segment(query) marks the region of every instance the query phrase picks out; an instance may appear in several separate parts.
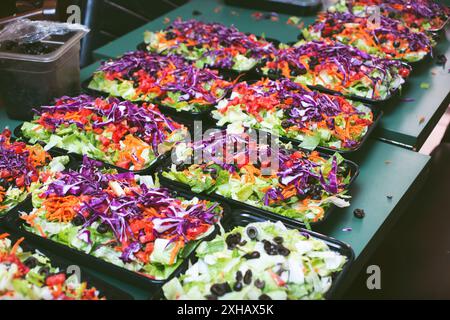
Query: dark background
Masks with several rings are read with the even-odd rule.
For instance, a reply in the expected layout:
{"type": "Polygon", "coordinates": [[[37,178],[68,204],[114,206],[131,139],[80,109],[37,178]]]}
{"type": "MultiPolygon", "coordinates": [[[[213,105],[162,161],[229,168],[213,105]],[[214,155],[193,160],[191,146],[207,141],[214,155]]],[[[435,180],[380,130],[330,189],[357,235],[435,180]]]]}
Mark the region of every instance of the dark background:
{"type": "Polygon", "coordinates": [[[69,5],[76,5],[80,6],[82,13],[82,23],[91,28],[91,32],[86,36],[82,43],[81,60],[81,67],[87,65],[92,61],[91,54],[93,50],[115,39],[172,10],[181,5],[185,4],[189,0],[62,0],[56,1],[32,0],[26,1],[4,0],[0,0],[0,26],[3,18],[4,23],[11,19],[13,14],[26,15],[30,15],[35,12],[30,18],[35,19],[45,19],[50,20],[66,21],[67,17],[66,10],[69,5]],[[47,12],[39,12],[42,8],[49,9],[47,12]]]}

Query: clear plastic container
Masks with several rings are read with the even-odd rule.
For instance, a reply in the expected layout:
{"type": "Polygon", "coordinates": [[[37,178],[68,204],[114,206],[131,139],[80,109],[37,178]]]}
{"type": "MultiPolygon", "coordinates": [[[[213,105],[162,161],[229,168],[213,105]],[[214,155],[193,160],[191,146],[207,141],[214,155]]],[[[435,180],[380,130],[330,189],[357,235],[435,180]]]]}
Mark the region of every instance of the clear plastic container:
{"type": "Polygon", "coordinates": [[[14,119],[27,120],[33,116],[32,109],[36,107],[50,103],[54,98],[66,95],[75,95],[80,93],[80,67],[79,63],[80,41],[84,34],[83,32],[72,32],[64,35],[57,35],[51,36],[41,41],[51,47],[56,49],[49,54],[39,55],[21,54],[5,51],[0,48],[0,100],[5,107],[9,117],[14,119]]]}

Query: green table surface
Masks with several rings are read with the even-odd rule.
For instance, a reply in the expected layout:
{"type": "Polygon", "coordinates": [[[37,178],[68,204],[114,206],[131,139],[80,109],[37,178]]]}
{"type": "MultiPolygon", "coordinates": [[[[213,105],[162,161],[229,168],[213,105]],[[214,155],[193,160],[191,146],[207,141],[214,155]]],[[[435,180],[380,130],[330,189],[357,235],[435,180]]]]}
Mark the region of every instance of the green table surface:
{"type": "MultiPolygon", "coordinates": [[[[358,154],[351,158],[360,166],[360,173],[351,190],[352,200],[349,208],[335,210],[326,222],[315,230],[345,242],[353,248],[356,258],[341,289],[343,291],[346,287],[363,268],[367,260],[398,217],[403,213],[410,199],[415,195],[427,173],[430,157],[394,145],[371,139],[358,154]],[[355,218],[352,211],[357,208],[365,209],[366,217],[362,219],[355,218]]],[[[125,283],[115,278],[89,268],[84,268],[89,271],[94,273],[108,282],[125,290],[131,294],[137,299],[145,299],[149,297],[149,292],[125,283]]],[[[0,114],[0,125],[14,127],[19,122],[6,119],[4,114],[0,114]]],[[[81,80],[87,79],[95,66],[91,66],[81,71],[81,80]]]]}
{"type": "MultiPolygon", "coordinates": [[[[401,98],[410,98],[415,100],[411,102],[402,102],[399,97],[381,105],[385,112],[384,116],[375,135],[383,140],[418,150],[423,144],[450,102],[450,73],[448,72],[449,62],[446,68],[438,67],[433,59],[429,58],[415,67],[414,71],[402,91],[401,98]],[[421,83],[429,83],[430,89],[421,88],[421,83]]],[[[194,18],[199,20],[220,22],[226,25],[233,24],[242,31],[249,32],[259,35],[263,33],[267,36],[286,42],[295,40],[299,31],[297,27],[286,23],[290,15],[280,14],[278,21],[264,20],[257,20],[251,16],[257,11],[224,5],[221,0],[193,0],[188,3],[108,44],[94,51],[95,59],[105,59],[122,55],[125,51],[134,50],[137,44],[143,41],[143,33],[147,30],[159,30],[165,27],[165,22],[167,18],[171,21],[178,17],[185,19],[194,18]],[[201,11],[201,15],[195,16],[191,13],[195,10],[201,11]]],[[[449,42],[442,33],[442,38],[436,49],[436,53],[446,54],[450,61],[450,49],[449,42]]],[[[316,16],[301,17],[306,26],[313,22],[316,16]]]]}

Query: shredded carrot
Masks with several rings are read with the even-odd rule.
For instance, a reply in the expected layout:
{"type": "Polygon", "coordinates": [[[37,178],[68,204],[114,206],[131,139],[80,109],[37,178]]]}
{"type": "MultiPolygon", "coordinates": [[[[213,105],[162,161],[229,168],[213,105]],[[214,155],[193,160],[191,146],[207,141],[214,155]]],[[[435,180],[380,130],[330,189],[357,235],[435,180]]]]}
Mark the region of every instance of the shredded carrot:
{"type": "Polygon", "coordinates": [[[67,196],[65,197],[54,197],[48,198],[43,202],[43,206],[46,210],[46,218],[48,221],[69,222],[73,220],[77,213],[75,210],[78,205],[79,205],[79,201],[78,197],[72,196],[67,196]]]}
{"type": "Polygon", "coordinates": [[[4,239],[10,236],[10,234],[6,233],[2,233],[4,234],[0,234],[0,240],[3,239],[4,239]]]}
{"type": "Polygon", "coordinates": [[[36,227],[40,234],[43,238],[47,238],[47,236],[40,225],[36,225],[35,227],[36,227]]]}
{"type": "Polygon", "coordinates": [[[182,241],[178,241],[175,246],[171,253],[170,259],[169,262],[170,265],[174,263],[176,257],[181,248],[184,246],[184,242],[182,241]]]}
{"type": "Polygon", "coordinates": [[[15,255],[20,245],[25,239],[26,238],[22,237],[21,238],[17,240],[15,244],[13,246],[10,252],[13,255],[15,255]]]}

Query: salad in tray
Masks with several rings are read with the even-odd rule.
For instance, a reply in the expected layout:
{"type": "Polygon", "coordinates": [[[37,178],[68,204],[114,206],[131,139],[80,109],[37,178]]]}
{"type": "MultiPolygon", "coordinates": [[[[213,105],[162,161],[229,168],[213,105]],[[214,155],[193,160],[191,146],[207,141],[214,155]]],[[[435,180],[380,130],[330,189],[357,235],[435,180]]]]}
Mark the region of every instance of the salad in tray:
{"type": "Polygon", "coordinates": [[[399,20],[414,31],[434,31],[442,29],[450,17],[450,7],[431,0],[345,0],[341,0],[336,4],[328,9],[331,11],[338,12],[350,12],[358,16],[367,16],[373,14],[373,7],[378,7],[380,11],[381,15],[394,19],[399,20]]]}
{"type": "Polygon", "coordinates": [[[265,63],[260,70],[263,74],[272,78],[283,76],[301,84],[310,86],[321,87],[347,95],[362,98],[374,100],[384,100],[389,98],[392,93],[399,89],[409,75],[412,67],[397,60],[378,58],[358,49],[341,43],[327,39],[319,41],[313,41],[297,46],[281,49],[276,58],[265,63]]]}
{"type": "Polygon", "coordinates": [[[61,175],[33,192],[33,211],[21,215],[26,230],[98,258],[115,265],[157,280],[167,279],[179,266],[200,240],[213,232],[224,210],[219,204],[196,198],[190,199],[175,196],[168,189],[157,187],[150,176],[139,176],[132,173],[118,173],[113,170],[101,170],[95,160],[85,158],[79,171],[64,171],[61,175]]]}
{"type": "Polygon", "coordinates": [[[152,52],[164,53],[175,53],[181,55],[189,60],[195,61],[195,64],[200,67],[208,66],[208,67],[240,71],[247,71],[251,69],[260,61],[273,55],[275,51],[275,47],[271,42],[267,41],[263,38],[259,38],[252,34],[248,35],[240,31],[233,26],[228,27],[219,23],[207,23],[195,20],[190,20],[184,21],[177,19],[169,26],[164,30],[156,32],[145,31],[144,39],[148,50],[152,52]]]}
{"type": "Polygon", "coordinates": [[[194,264],[181,276],[174,278],[163,286],[164,297],[171,300],[275,300],[316,300],[325,298],[337,275],[348,261],[347,257],[329,248],[324,241],[313,237],[296,229],[289,229],[280,222],[257,222],[235,228],[226,234],[220,235],[208,242],[203,242],[197,249],[196,254],[198,261],[194,264]]]}
{"type": "Polygon", "coordinates": [[[202,112],[208,109],[224,96],[233,84],[223,79],[216,70],[202,69],[188,63],[178,56],[174,55],[165,56],[141,51],[136,51],[128,53],[117,59],[104,62],[94,74],[88,88],[133,101],[156,101],[165,106],[173,108],[178,111],[202,112]]]}
{"type": "Polygon", "coordinates": [[[68,275],[65,271],[53,266],[49,258],[38,251],[26,251],[21,248],[21,244],[25,238],[21,238],[13,244],[8,234],[0,234],[0,300],[104,300],[97,289],[93,287],[89,287],[87,283],[79,281],[76,274],[68,275]]]}
{"type": "Polygon", "coordinates": [[[358,146],[366,134],[373,122],[373,114],[370,108],[359,102],[349,101],[342,97],[329,95],[310,90],[285,78],[273,81],[267,78],[251,84],[242,81],[234,87],[231,97],[220,102],[212,113],[219,126],[239,123],[246,127],[264,130],[280,136],[302,141],[301,147],[312,150],[319,146],[340,150],[351,150],[358,146]]]}
{"type": "Polygon", "coordinates": [[[324,218],[325,211],[334,204],[340,207],[345,207],[349,205],[346,193],[353,174],[344,162],[343,158],[338,154],[328,158],[324,158],[317,152],[310,152],[294,151],[279,147],[277,143],[271,145],[259,143],[246,131],[241,133],[233,133],[229,127],[228,131],[221,131],[211,135],[202,140],[190,144],[180,143],[174,150],[175,156],[174,163],[162,173],[163,177],[186,185],[194,192],[216,193],[221,196],[275,213],[285,217],[297,220],[307,225],[312,222],[318,222],[324,218]],[[198,154],[203,152],[203,161],[196,161],[198,154]]]}
{"type": "Polygon", "coordinates": [[[349,13],[322,13],[316,22],[302,31],[303,35],[306,40],[319,40],[325,38],[329,38],[342,43],[353,46],[370,54],[385,58],[402,60],[408,62],[415,62],[423,59],[432,49],[432,42],[425,33],[411,31],[411,30],[399,21],[386,17],[380,16],[378,25],[368,17],[359,17],[349,13]]]}
{"type": "Polygon", "coordinates": [[[170,150],[174,143],[183,139],[187,131],[183,126],[166,117],[153,105],[138,106],[128,101],[121,101],[115,98],[95,98],[84,94],[76,97],[63,97],[57,100],[55,105],[42,107],[36,114],[34,120],[24,123],[21,128],[21,134],[31,142],[41,141],[46,143],[45,150],[57,147],[75,153],[85,155],[128,170],[142,170],[147,168],[161,155],[170,150]]]}
{"type": "Polygon", "coordinates": [[[53,174],[64,169],[64,165],[69,162],[69,158],[66,156],[52,158],[40,145],[28,145],[22,142],[11,140],[11,130],[5,129],[0,135],[0,217],[26,199],[33,187],[41,181],[46,179],[53,174]]]}

